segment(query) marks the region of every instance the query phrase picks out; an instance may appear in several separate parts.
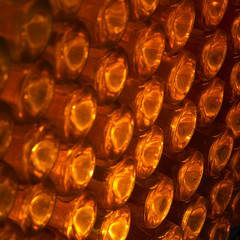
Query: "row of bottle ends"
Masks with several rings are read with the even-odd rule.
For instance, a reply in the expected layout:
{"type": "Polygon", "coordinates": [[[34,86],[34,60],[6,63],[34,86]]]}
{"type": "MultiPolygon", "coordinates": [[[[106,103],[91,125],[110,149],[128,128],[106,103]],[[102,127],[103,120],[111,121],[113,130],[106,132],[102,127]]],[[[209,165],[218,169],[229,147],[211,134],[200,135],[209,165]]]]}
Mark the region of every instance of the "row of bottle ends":
{"type": "MultiPolygon", "coordinates": [[[[13,62],[21,60],[30,61],[40,56],[51,63],[56,81],[68,83],[82,76],[86,81],[92,81],[97,88],[107,88],[110,96],[98,95],[99,104],[105,104],[116,99],[116,91],[120,91],[128,74],[143,81],[150,78],[157,70],[164,55],[164,62],[158,71],[158,75],[167,70],[167,65],[186,65],[183,70],[192,72],[193,78],[195,74],[195,66],[197,62],[196,76],[202,81],[207,81],[213,78],[221,68],[227,51],[227,39],[229,53],[238,55],[240,47],[238,35],[239,17],[239,10],[231,6],[233,1],[229,3],[229,7],[223,20],[221,26],[224,30],[215,28],[223,17],[229,2],[225,0],[220,1],[215,6],[213,1],[196,1],[194,9],[194,1],[188,0],[172,2],[167,4],[167,0],[159,3],[158,11],[153,15],[157,18],[155,22],[127,22],[128,18],[123,16],[128,15],[128,1],[116,0],[108,4],[108,1],[83,1],[81,14],[84,23],[74,22],[55,22],[53,27],[42,20],[49,18],[43,14],[52,9],[47,7],[47,1],[32,1],[27,4],[14,4],[10,1],[2,2],[0,7],[4,13],[0,22],[4,23],[7,19],[11,19],[14,14],[24,21],[10,21],[13,26],[5,27],[3,23],[0,35],[8,43],[1,47],[1,62],[2,66],[1,89],[3,87],[9,74],[9,57],[13,62]],[[204,19],[198,11],[200,6],[202,14],[210,14],[214,10],[215,16],[206,16],[208,20],[217,16],[220,21],[213,21],[214,25],[210,27],[211,31],[199,28],[198,24],[193,28],[195,20],[195,7],[196,9],[196,21],[204,19]],[[99,35],[98,30],[107,36],[98,37],[104,39],[109,38],[114,40],[109,31],[117,35],[118,31],[122,31],[117,40],[112,45],[108,42],[104,45],[97,45],[93,42],[100,43],[99,39],[91,39],[99,35]],[[196,59],[191,54],[171,59],[168,64],[168,57],[177,54],[186,44],[186,48],[196,54],[196,59]],[[112,48],[118,44],[127,52],[123,53],[119,50],[113,53],[112,48]],[[109,76],[105,83],[100,83],[106,70],[105,76],[109,76]],[[114,73],[119,79],[112,81],[114,73]],[[32,23],[35,31],[30,31],[32,23]],[[31,53],[35,57],[25,57],[31,53]],[[23,26],[15,26],[15,24],[23,24],[23,26]],[[6,53],[7,49],[8,45],[10,52],[6,53]],[[84,11],[88,14],[85,19],[84,11]],[[49,33],[48,38],[43,34],[49,33]],[[124,27],[118,25],[123,23],[124,27]],[[121,8],[124,4],[126,7],[121,8]]],[[[191,87],[192,79],[188,76],[189,80],[185,84],[185,90],[176,89],[181,92],[175,95],[185,95],[186,89],[191,87]]],[[[183,96],[179,96],[169,101],[179,102],[183,96]]],[[[174,95],[173,90],[169,89],[170,95],[174,95]]],[[[131,1],[130,5],[139,6],[131,1]]],[[[56,7],[61,4],[51,3],[56,7]]]]}
{"type": "MultiPolygon", "coordinates": [[[[165,239],[175,238],[180,239],[195,239],[199,234],[205,239],[219,234],[223,240],[228,238],[230,225],[239,224],[240,195],[239,188],[234,191],[234,182],[230,170],[224,170],[219,178],[203,177],[199,186],[196,186],[199,176],[196,164],[190,172],[184,175],[180,173],[178,180],[156,171],[151,177],[144,181],[137,181],[135,185],[134,173],[129,176],[128,171],[133,171],[133,162],[131,158],[125,156],[122,161],[108,169],[98,165],[95,175],[88,185],[86,190],[78,191],[77,195],[64,195],[56,195],[56,188],[59,189],[64,186],[55,186],[51,180],[47,179],[34,185],[18,185],[15,172],[9,165],[2,161],[0,167],[2,180],[1,189],[2,194],[0,214],[1,218],[1,234],[7,239],[12,235],[19,234],[19,230],[7,217],[19,224],[26,237],[36,236],[37,240],[39,236],[49,235],[45,231],[40,233],[46,226],[59,231],[70,239],[84,239],[88,237],[92,239],[108,239],[110,236],[115,239],[135,239],[130,236],[142,235],[142,239],[153,239],[161,237],[165,239]],[[186,201],[176,201],[174,194],[191,197],[186,201]],[[180,179],[185,177],[186,184],[179,185],[180,179]]],[[[59,181],[58,184],[68,184],[59,181]]]]}
{"type": "MultiPolygon", "coordinates": [[[[74,45],[75,49],[75,54],[80,52],[87,57],[86,49],[88,49],[90,40],[92,47],[109,48],[114,46],[123,38],[123,45],[132,44],[139,36],[139,32],[145,32],[141,38],[146,42],[144,47],[148,48],[151,41],[155,43],[154,50],[158,48],[159,54],[164,50],[159,49],[165,47],[165,41],[160,39],[165,35],[166,37],[166,49],[168,53],[176,53],[185,45],[192,32],[194,25],[196,29],[210,32],[216,28],[219,24],[229,32],[229,46],[234,53],[239,53],[239,44],[238,33],[239,19],[238,12],[239,2],[234,0],[222,0],[217,2],[204,0],[200,1],[194,0],[176,0],[172,1],[166,0],[154,0],[150,3],[143,0],[130,0],[98,1],[94,0],[88,1],[79,0],[72,2],[56,0],[45,1],[33,0],[29,2],[14,3],[10,0],[1,2],[1,15],[0,22],[3,23],[14,16],[22,21],[9,21],[7,27],[2,24],[0,31],[0,35],[5,37],[10,47],[11,56],[14,61],[24,60],[25,61],[30,61],[39,57],[45,49],[47,45],[57,45],[56,41],[64,41],[67,46],[74,45]],[[81,24],[76,24],[71,29],[67,29],[66,22],[70,22],[73,26],[75,21],[81,21],[86,27],[87,31],[81,30],[81,24]],[[149,26],[149,20],[156,24],[146,34],[146,27],[149,26]],[[78,40],[82,41],[77,43],[78,40]],[[134,33],[132,33],[134,27],[134,33]]],[[[69,62],[65,65],[72,64],[78,67],[83,63],[79,61],[73,63],[69,62]]],[[[52,52],[48,48],[47,53],[52,52]]]]}

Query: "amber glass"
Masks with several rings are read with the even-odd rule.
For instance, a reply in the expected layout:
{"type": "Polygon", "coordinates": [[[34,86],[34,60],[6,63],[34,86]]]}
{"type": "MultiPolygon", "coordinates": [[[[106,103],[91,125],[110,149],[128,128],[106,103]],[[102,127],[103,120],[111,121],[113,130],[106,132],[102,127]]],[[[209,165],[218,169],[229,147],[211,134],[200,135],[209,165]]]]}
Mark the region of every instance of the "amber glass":
{"type": "Polygon", "coordinates": [[[89,237],[89,239],[96,240],[125,240],[128,234],[130,226],[131,218],[131,213],[129,207],[125,205],[115,211],[105,211],[101,209],[98,210],[98,215],[96,221],[96,222],[91,233],[89,237]]]}
{"type": "MultiPolygon", "coordinates": [[[[12,168],[12,167],[2,161],[0,161],[0,210],[0,225],[8,216],[14,205],[18,189],[18,180],[16,174],[12,168]]],[[[1,231],[1,226],[0,228],[0,233],[1,231]]]]}
{"type": "Polygon", "coordinates": [[[11,143],[13,137],[14,131],[14,123],[13,118],[10,111],[8,107],[2,104],[0,104],[0,144],[0,159],[2,158],[7,151],[11,143]]]}
{"type": "Polygon", "coordinates": [[[198,0],[194,0],[196,11],[196,23],[197,27],[200,27],[206,30],[209,30],[215,28],[221,21],[225,13],[228,6],[228,0],[206,0],[200,1],[198,0]]]}
{"type": "Polygon", "coordinates": [[[163,106],[162,110],[156,122],[160,126],[163,131],[164,135],[164,151],[173,152],[179,152],[183,150],[188,144],[191,139],[193,134],[195,130],[197,117],[197,110],[195,104],[188,100],[185,100],[181,105],[176,107],[168,106],[163,106]]]}
{"type": "Polygon", "coordinates": [[[203,177],[201,182],[197,191],[207,199],[207,206],[208,210],[207,213],[207,217],[213,219],[219,218],[227,207],[230,201],[232,195],[234,182],[231,174],[230,171],[229,171],[225,169],[219,178],[214,178],[205,176],[203,177]]]}
{"type": "Polygon", "coordinates": [[[139,227],[132,224],[128,235],[127,240],[152,240],[156,239],[161,240],[183,240],[183,233],[181,228],[177,225],[167,220],[164,220],[157,228],[153,229],[143,229],[139,227]]]}
{"type": "Polygon", "coordinates": [[[18,178],[21,183],[35,183],[40,181],[47,177],[49,174],[56,161],[59,149],[59,139],[56,130],[54,126],[48,123],[42,123],[40,124],[19,126],[15,126],[13,138],[10,146],[7,152],[4,157],[5,161],[9,163],[13,167],[17,174],[18,178]]]}
{"type": "Polygon", "coordinates": [[[184,0],[177,4],[168,5],[162,6],[161,1],[152,18],[153,20],[160,23],[164,29],[166,34],[166,48],[167,52],[173,53],[177,52],[184,47],[192,31],[194,25],[195,19],[195,10],[194,5],[192,0],[184,0]]]}
{"type": "Polygon", "coordinates": [[[224,98],[229,100],[232,101],[233,101],[240,97],[240,57],[236,56],[228,55],[225,60],[223,65],[220,71],[219,70],[219,75],[224,82],[224,98]]]}
{"type": "Polygon", "coordinates": [[[92,176],[94,171],[95,165],[95,152],[92,145],[86,140],[84,140],[71,147],[67,145],[61,145],[60,149],[56,163],[51,172],[50,176],[53,182],[55,183],[57,192],[59,195],[68,196],[73,196],[77,194],[85,187],[86,187],[92,176]]]}
{"type": "Polygon", "coordinates": [[[219,71],[224,61],[226,55],[227,49],[227,34],[221,29],[217,29],[213,32],[207,32],[198,29],[194,29],[188,42],[186,48],[193,52],[195,54],[197,62],[196,75],[199,81],[208,81],[215,77],[219,71]]]}
{"type": "Polygon", "coordinates": [[[8,80],[3,90],[0,94],[0,99],[7,103],[12,109],[14,117],[17,121],[32,122],[38,120],[44,116],[48,109],[53,97],[55,85],[54,79],[53,79],[50,65],[45,62],[40,61],[36,64],[18,64],[12,65],[9,75],[8,80]]]}
{"type": "Polygon", "coordinates": [[[93,85],[96,91],[97,95],[98,104],[102,105],[103,104],[110,104],[114,102],[118,98],[124,87],[128,77],[128,61],[127,56],[124,50],[120,46],[112,49],[106,49],[90,48],[89,57],[86,65],[81,75],[84,80],[93,85]]]}
{"type": "Polygon", "coordinates": [[[164,55],[160,65],[155,73],[164,84],[164,102],[174,104],[180,103],[184,99],[191,88],[193,82],[195,77],[196,61],[194,55],[190,52],[184,50],[173,56],[164,55]]]}
{"type": "Polygon", "coordinates": [[[101,1],[97,0],[89,0],[87,1],[83,1],[82,5],[78,13],[78,17],[86,26],[90,36],[91,45],[95,47],[105,46],[106,47],[110,47],[115,45],[118,43],[125,31],[127,26],[129,15],[129,6],[128,1],[124,0],[105,0],[101,1]]]}
{"type": "Polygon", "coordinates": [[[95,197],[93,193],[83,191],[80,196],[69,202],[64,202],[58,199],[57,199],[55,208],[51,219],[48,226],[52,227],[56,229],[65,235],[70,239],[77,239],[81,240],[86,238],[90,233],[95,223],[97,214],[97,203],[95,197]]]}
{"type": "Polygon", "coordinates": [[[130,67],[130,74],[135,76],[136,78],[145,79],[151,78],[152,74],[156,71],[161,61],[165,48],[165,36],[163,30],[159,24],[149,23],[150,22],[144,23],[137,23],[129,22],[125,33],[120,42],[120,45],[124,48],[128,55],[130,67]]]}
{"type": "Polygon", "coordinates": [[[174,188],[173,183],[171,179],[165,175],[161,174],[154,174],[149,178],[141,183],[141,186],[136,184],[136,185],[130,198],[128,204],[131,210],[132,216],[132,222],[138,226],[150,229],[158,227],[167,215],[172,204],[174,188]]]}
{"type": "Polygon", "coordinates": [[[230,84],[232,98],[236,97],[234,98],[240,97],[240,73],[239,75],[240,71],[240,61],[238,61],[233,65],[232,70],[230,76],[229,83],[230,81],[229,86],[230,84]]]}
{"type": "Polygon", "coordinates": [[[44,240],[42,239],[47,240],[68,240],[68,238],[57,230],[52,228],[46,228],[44,229],[40,232],[36,234],[33,234],[35,235],[26,239],[28,240],[44,240]]]}
{"type": "Polygon", "coordinates": [[[116,159],[125,151],[129,144],[131,140],[134,128],[134,120],[132,111],[129,107],[124,105],[120,106],[116,104],[108,106],[98,107],[98,112],[96,117],[96,121],[95,121],[91,130],[88,135],[88,137],[95,147],[96,151],[97,158],[104,159],[116,159]]]}
{"type": "Polygon", "coordinates": [[[80,8],[83,1],[84,0],[70,0],[72,1],[66,0],[51,0],[49,1],[52,7],[52,10],[54,18],[57,21],[64,21],[69,20],[75,16],[76,16],[80,8]]]}
{"type": "Polygon", "coordinates": [[[210,82],[201,83],[197,82],[193,85],[192,89],[189,94],[188,97],[190,99],[197,105],[197,127],[200,128],[204,128],[209,126],[215,119],[219,112],[222,105],[224,92],[224,84],[222,80],[216,77],[210,82]]]}
{"type": "Polygon", "coordinates": [[[159,0],[130,0],[130,19],[134,21],[145,21],[150,18],[152,14],[153,14],[157,7],[159,2],[159,0]]]}
{"type": "Polygon", "coordinates": [[[61,139],[65,142],[77,143],[78,141],[86,135],[91,128],[96,116],[97,103],[96,98],[95,92],[93,88],[89,86],[83,86],[72,84],[66,85],[60,85],[56,87],[52,102],[50,106],[46,115],[47,119],[56,125],[60,134],[61,139]]]}
{"type": "Polygon", "coordinates": [[[226,210],[230,217],[231,225],[231,226],[235,226],[240,224],[240,193],[239,189],[234,191],[233,192],[232,197],[231,199],[228,207],[227,210],[226,210]]]}
{"type": "Polygon", "coordinates": [[[190,202],[186,203],[184,202],[174,201],[171,208],[167,218],[168,219],[177,224],[182,228],[183,232],[183,239],[186,240],[191,240],[196,239],[196,238],[199,234],[200,233],[205,221],[207,212],[206,202],[205,198],[198,194],[194,194],[190,202]]]}
{"type": "Polygon", "coordinates": [[[48,223],[51,217],[54,210],[55,205],[56,197],[55,187],[51,181],[48,180],[35,185],[24,186],[24,188],[18,191],[16,200],[13,208],[9,216],[9,218],[13,220],[19,224],[24,232],[26,236],[33,234],[35,232],[42,230],[48,223]]]}
{"type": "Polygon", "coordinates": [[[232,130],[233,134],[235,139],[240,137],[240,100],[238,99],[233,103],[231,107],[227,113],[225,120],[225,122],[228,128],[232,130]]]}
{"type": "Polygon", "coordinates": [[[205,162],[204,165],[204,174],[211,176],[218,176],[224,168],[228,162],[231,155],[233,148],[234,141],[232,131],[221,125],[214,124],[211,127],[197,131],[195,133],[190,144],[190,145],[198,150],[203,153],[205,162]]]}
{"type": "Polygon", "coordinates": [[[239,54],[240,52],[240,38],[239,34],[240,35],[239,31],[240,25],[240,15],[238,11],[238,15],[235,18],[232,24],[230,34],[231,41],[228,42],[231,42],[230,45],[232,48],[232,52],[236,54],[239,54]]]}
{"type": "Polygon", "coordinates": [[[240,188],[240,149],[234,151],[233,152],[228,163],[227,167],[232,173],[234,180],[234,188],[240,188]]]}
{"type": "Polygon", "coordinates": [[[53,30],[53,36],[43,56],[46,60],[50,62],[54,69],[56,81],[59,82],[64,82],[68,83],[74,80],[79,77],[87,61],[89,52],[89,37],[84,25],[80,22],[76,22],[64,23],[55,23],[53,30]]]}
{"type": "Polygon", "coordinates": [[[101,163],[97,160],[95,171],[92,178],[87,187],[89,189],[94,192],[97,198],[99,207],[110,210],[113,210],[119,208],[125,204],[128,200],[133,190],[135,183],[136,171],[133,159],[125,155],[119,162],[110,167],[106,167],[104,163],[101,163]]]}
{"type": "Polygon", "coordinates": [[[132,78],[128,78],[127,83],[120,97],[119,101],[125,104],[129,104],[132,109],[134,114],[135,126],[135,132],[140,132],[149,129],[153,125],[157,118],[162,108],[164,93],[163,85],[160,83],[159,78],[154,77],[143,84],[139,83],[139,79],[132,78]]]}
{"type": "Polygon", "coordinates": [[[0,226],[0,239],[3,240],[25,240],[24,235],[21,229],[18,224],[17,224],[13,221],[9,219],[8,219],[1,223],[0,226]]]}
{"type": "Polygon", "coordinates": [[[229,219],[224,216],[222,216],[216,220],[206,219],[204,226],[200,234],[200,236],[202,239],[215,240],[227,240],[230,230],[230,223],[229,219]]]}
{"type": "Polygon", "coordinates": [[[126,154],[132,156],[135,162],[136,166],[136,177],[139,179],[145,179],[147,178],[153,173],[157,166],[160,160],[162,155],[163,149],[164,138],[162,130],[157,125],[153,125],[151,129],[143,134],[139,136],[133,136],[130,144],[126,152],[126,154]]]}
{"type": "MultiPolygon", "coordinates": [[[[240,34],[239,30],[240,22],[240,12],[239,8],[229,6],[223,19],[220,25],[220,27],[224,29],[228,34],[228,50],[230,54],[237,55],[240,53],[240,34]]],[[[237,1],[235,0],[234,0],[235,2],[237,1]]]]}
{"type": "Polygon", "coordinates": [[[187,148],[180,153],[175,154],[163,155],[161,159],[157,168],[157,171],[161,172],[172,178],[174,184],[175,190],[174,195],[174,199],[180,201],[188,201],[196,191],[199,185],[202,178],[203,172],[204,159],[202,154],[198,151],[187,147],[187,148]]]}
{"type": "Polygon", "coordinates": [[[0,38],[0,93],[4,88],[8,80],[10,67],[10,56],[9,50],[4,40],[5,39],[0,38]]]}
{"type": "Polygon", "coordinates": [[[53,21],[52,19],[51,8],[47,0],[29,0],[31,1],[24,0],[14,1],[10,0],[0,1],[0,22],[5,24],[1,24],[0,29],[0,36],[4,37],[8,43],[11,57],[13,60],[17,61],[21,60],[28,61],[35,59],[41,55],[49,41],[52,31],[52,27],[53,21]]]}

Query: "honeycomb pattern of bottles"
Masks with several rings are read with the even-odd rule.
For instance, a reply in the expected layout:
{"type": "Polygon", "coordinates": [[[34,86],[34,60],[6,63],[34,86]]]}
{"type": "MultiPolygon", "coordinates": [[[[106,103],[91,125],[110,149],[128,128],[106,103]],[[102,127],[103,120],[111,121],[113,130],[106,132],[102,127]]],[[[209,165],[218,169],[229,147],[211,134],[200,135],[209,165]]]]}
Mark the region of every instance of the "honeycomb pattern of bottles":
{"type": "Polygon", "coordinates": [[[167,240],[227,240],[231,226],[240,225],[240,0],[13,0],[0,0],[0,239],[55,240],[152,240],[156,239],[167,240]]]}

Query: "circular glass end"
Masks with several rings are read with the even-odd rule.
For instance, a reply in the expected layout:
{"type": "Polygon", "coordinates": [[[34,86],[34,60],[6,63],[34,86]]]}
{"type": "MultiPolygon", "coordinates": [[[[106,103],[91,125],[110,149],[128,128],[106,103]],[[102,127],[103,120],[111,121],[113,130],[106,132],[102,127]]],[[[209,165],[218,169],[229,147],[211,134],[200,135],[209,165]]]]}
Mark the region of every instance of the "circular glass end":
{"type": "Polygon", "coordinates": [[[228,0],[205,0],[206,1],[203,1],[202,13],[201,11],[202,20],[203,24],[208,28],[213,28],[217,26],[219,24],[223,17],[226,11],[228,4],[228,0]]]}
{"type": "Polygon", "coordinates": [[[233,96],[234,97],[239,97],[240,95],[240,62],[236,62],[238,63],[235,63],[232,69],[230,76],[230,84],[233,96]]]}
{"type": "Polygon", "coordinates": [[[99,15],[97,19],[98,29],[98,36],[101,42],[105,44],[116,44],[121,38],[126,29],[128,21],[129,13],[129,9],[128,2],[125,0],[107,0],[104,5],[103,7],[104,9],[99,10],[99,15]]]}
{"type": "Polygon", "coordinates": [[[230,228],[230,223],[229,219],[225,218],[227,217],[222,216],[218,221],[216,225],[217,225],[216,228],[213,240],[216,239],[220,239],[227,240],[229,236],[230,228]]]}
{"type": "Polygon", "coordinates": [[[95,84],[97,91],[99,103],[104,104],[108,104],[113,102],[118,98],[124,87],[128,76],[128,61],[125,53],[122,49],[118,48],[118,49],[111,51],[108,55],[103,58],[98,69],[95,80],[95,84]]]}
{"type": "Polygon", "coordinates": [[[54,79],[52,78],[50,70],[46,67],[42,67],[39,65],[36,66],[38,67],[29,74],[31,75],[27,75],[23,83],[22,90],[22,97],[23,107],[25,112],[28,117],[35,118],[41,118],[46,112],[52,100],[55,86],[54,79]]]}
{"type": "Polygon", "coordinates": [[[94,90],[90,87],[84,87],[80,89],[75,91],[70,95],[69,96],[69,102],[66,106],[64,115],[66,116],[64,125],[65,134],[67,138],[71,136],[72,139],[76,139],[79,140],[79,137],[85,136],[91,128],[96,116],[96,112],[97,104],[96,98],[94,90]]]}
{"type": "Polygon", "coordinates": [[[2,157],[7,150],[11,143],[13,135],[13,127],[14,129],[13,122],[11,120],[0,116],[0,158],[2,157]]]}
{"type": "Polygon", "coordinates": [[[208,217],[211,218],[218,218],[224,211],[228,205],[231,199],[232,194],[233,190],[234,183],[232,178],[230,174],[230,172],[228,172],[224,178],[216,183],[214,186],[210,195],[210,199],[208,207],[208,217]]]}
{"type": "Polygon", "coordinates": [[[49,174],[51,170],[54,165],[57,158],[59,147],[59,141],[56,139],[43,139],[35,144],[31,150],[30,161],[33,165],[35,175],[41,179],[41,178],[47,174],[49,174]]]}
{"type": "Polygon", "coordinates": [[[156,168],[160,160],[163,150],[163,133],[161,129],[157,126],[153,126],[152,129],[140,137],[137,146],[135,150],[135,158],[137,161],[137,178],[144,179],[150,176],[156,168]]]}
{"type": "Polygon", "coordinates": [[[127,236],[129,231],[131,219],[131,214],[130,210],[127,205],[126,205],[121,208],[113,212],[111,212],[106,216],[104,221],[103,222],[100,230],[101,238],[103,240],[122,240],[126,239],[127,236]]]}
{"type": "Polygon", "coordinates": [[[52,215],[54,202],[51,195],[47,194],[48,193],[41,192],[33,198],[29,205],[30,213],[31,216],[33,221],[33,224],[40,227],[45,226],[49,220],[51,216],[52,215]]]}
{"type": "Polygon", "coordinates": [[[94,102],[90,100],[85,100],[87,101],[80,102],[72,106],[71,114],[71,118],[72,122],[79,131],[82,131],[89,128],[92,124],[95,118],[95,114],[96,110],[94,104],[94,102]]]}
{"type": "Polygon", "coordinates": [[[69,215],[67,228],[65,230],[65,235],[72,239],[85,239],[90,233],[95,223],[97,215],[97,205],[96,200],[93,194],[89,192],[84,192],[81,196],[71,202],[72,205],[73,203],[73,208],[70,210],[69,215]]]}
{"type": "Polygon", "coordinates": [[[240,15],[239,15],[234,19],[231,29],[231,34],[233,49],[233,53],[235,54],[239,54],[240,50],[240,15]]]}
{"type": "Polygon", "coordinates": [[[48,176],[54,165],[57,159],[60,143],[57,135],[56,130],[53,125],[47,124],[42,125],[38,126],[34,129],[33,133],[33,137],[28,140],[25,144],[23,150],[24,148],[24,155],[23,157],[24,161],[28,161],[30,166],[28,170],[30,181],[32,182],[41,181],[48,176]]]}
{"type": "Polygon", "coordinates": [[[171,148],[172,152],[179,152],[185,148],[188,144],[192,137],[195,130],[197,117],[197,111],[196,107],[192,102],[188,101],[189,102],[185,102],[183,107],[179,110],[179,114],[176,114],[173,119],[171,123],[171,132],[172,137],[171,148]]]}
{"type": "Polygon", "coordinates": [[[115,169],[111,178],[109,182],[110,186],[109,187],[110,190],[108,196],[108,201],[114,201],[113,206],[116,207],[120,207],[126,203],[126,202],[129,198],[132,192],[135,185],[136,170],[135,167],[133,160],[131,158],[127,158],[115,166],[115,169]]]}
{"type": "Polygon", "coordinates": [[[87,61],[89,52],[89,40],[88,35],[84,27],[79,23],[68,27],[57,43],[56,48],[55,54],[56,64],[56,77],[59,79],[67,78],[74,79],[78,77],[82,71],[87,61]]]}
{"type": "Polygon", "coordinates": [[[152,76],[152,75],[157,69],[161,61],[165,48],[165,39],[164,32],[160,26],[160,25],[156,24],[152,24],[151,26],[144,29],[135,46],[134,53],[133,62],[135,71],[139,77],[144,78],[148,78],[152,76]]]}
{"type": "Polygon", "coordinates": [[[135,99],[135,116],[136,128],[139,130],[144,130],[154,124],[161,110],[163,102],[164,96],[164,92],[162,84],[157,80],[154,79],[147,81],[147,83],[140,87],[143,89],[138,93],[135,99]]]}
{"type": "Polygon", "coordinates": [[[23,14],[23,17],[21,22],[20,37],[18,45],[22,56],[19,57],[24,58],[29,61],[38,58],[45,49],[47,45],[51,35],[52,31],[52,27],[53,21],[50,6],[44,1],[39,1],[29,2],[23,14]]]}
{"type": "Polygon", "coordinates": [[[223,82],[219,79],[215,78],[212,83],[202,94],[199,100],[198,109],[198,124],[200,127],[204,127],[209,124],[212,123],[218,114],[222,105],[223,100],[224,88],[223,82]]]}
{"type": "Polygon", "coordinates": [[[203,174],[204,159],[203,155],[199,152],[195,151],[181,168],[178,174],[178,186],[176,189],[175,198],[180,201],[185,201],[189,200],[196,191],[201,181],[203,174]]]}
{"type": "Polygon", "coordinates": [[[3,222],[8,216],[11,210],[14,205],[17,193],[18,187],[18,182],[17,177],[15,173],[11,167],[4,162],[0,162],[0,177],[1,175],[0,182],[0,197],[1,195],[0,202],[0,222],[3,222]]]}
{"type": "Polygon", "coordinates": [[[112,154],[114,158],[114,156],[118,156],[124,152],[128,146],[131,140],[134,128],[134,125],[133,114],[130,108],[126,107],[121,107],[123,108],[119,108],[113,112],[109,121],[106,126],[105,149],[106,153],[110,155],[112,154]]]}
{"type": "Polygon", "coordinates": [[[82,237],[88,234],[92,228],[95,217],[95,210],[93,206],[89,205],[85,205],[78,209],[74,215],[73,220],[73,225],[76,232],[76,234],[78,237],[82,237]]]}
{"type": "Polygon", "coordinates": [[[195,19],[195,11],[194,6],[192,1],[188,0],[183,0],[183,2],[177,6],[177,7],[172,10],[167,20],[166,27],[166,32],[168,39],[168,46],[170,49],[170,51],[178,51],[182,48],[183,48],[191,34],[194,25],[195,19]]]}
{"type": "Polygon", "coordinates": [[[191,87],[195,77],[196,61],[194,55],[192,55],[192,53],[185,51],[181,54],[181,57],[177,65],[172,68],[169,79],[168,84],[169,94],[173,102],[173,103],[177,103],[181,101],[185,98],[191,87]]]}
{"type": "Polygon", "coordinates": [[[224,168],[228,162],[232,152],[234,141],[233,135],[231,131],[229,130],[225,130],[217,139],[216,138],[210,148],[208,156],[208,166],[206,166],[208,174],[211,176],[217,176],[224,168]]]}
{"type": "Polygon", "coordinates": [[[211,36],[205,45],[203,49],[201,58],[201,62],[203,69],[204,76],[208,79],[210,79],[214,78],[220,69],[224,61],[226,55],[227,49],[227,37],[225,32],[221,30],[217,29],[215,33],[211,36]]]}
{"type": "Polygon", "coordinates": [[[95,154],[93,149],[91,145],[82,148],[82,146],[80,143],[80,149],[76,148],[73,152],[71,166],[71,174],[73,181],[73,185],[76,185],[78,189],[85,187],[89,182],[92,177],[95,167],[95,154]]]}
{"type": "Polygon", "coordinates": [[[190,203],[190,205],[185,212],[182,218],[181,226],[183,231],[184,231],[184,239],[195,239],[199,234],[204,224],[206,217],[207,212],[206,203],[205,199],[201,196],[199,195],[195,195],[190,203]]]}
{"type": "Polygon", "coordinates": [[[163,220],[164,220],[168,213],[170,209],[172,203],[173,197],[173,192],[174,192],[172,180],[171,179],[167,177],[163,177],[155,186],[151,188],[147,196],[145,203],[144,213],[144,217],[145,225],[149,228],[154,228],[158,227],[163,220]]]}
{"type": "Polygon", "coordinates": [[[234,135],[234,138],[236,138],[240,137],[240,101],[237,101],[231,108],[227,114],[226,119],[226,123],[228,128],[231,129],[234,135]]]}
{"type": "Polygon", "coordinates": [[[76,71],[81,72],[85,64],[88,57],[89,42],[85,34],[79,32],[77,36],[73,39],[65,44],[65,46],[63,50],[63,53],[65,61],[67,68],[71,71],[76,71]]]}
{"type": "Polygon", "coordinates": [[[56,197],[55,186],[49,181],[47,182],[43,182],[32,187],[27,194],[27,198],[25,200],[24,205],[26,209],[22,209],[23,213],[23,224],[26,223],[26,226],[24,226],[27,230],[31,231],[35,231],[41,229],[43,229],[48,223],[53,213],[55,207],[56,197]],[[28,222],[28,218],[31,218],[31,222],[28,222]]]}

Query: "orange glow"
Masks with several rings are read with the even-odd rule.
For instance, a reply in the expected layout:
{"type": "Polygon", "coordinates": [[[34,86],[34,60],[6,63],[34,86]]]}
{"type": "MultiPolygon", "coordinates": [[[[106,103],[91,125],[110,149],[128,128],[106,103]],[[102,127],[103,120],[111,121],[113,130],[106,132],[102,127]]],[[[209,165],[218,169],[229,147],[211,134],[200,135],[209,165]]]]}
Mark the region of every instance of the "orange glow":
{"type": "Polygon", "coordinates": [[[192,200],[190,205],[186,211],[185,212],[182,219],[181,226],[184,232],[184,239],[191,240],[191,239],[195,239],[199,234],[204,224],[206,217],[207,212],[206,203],[204,198],[198,195],[195,195],[195,196],[192,200]]]}
{"type": "Polygon", "coordinates": [[[144,219],[145,223],[148,228],[155,228],[160,225],[160,223],[164,220],[168,213],[170,209],[173,199],[173,184],[170,178],[166,177],[162,178],[155,186],[153,186],[147,196],[145,203],[144,215],[144,219]]]}

